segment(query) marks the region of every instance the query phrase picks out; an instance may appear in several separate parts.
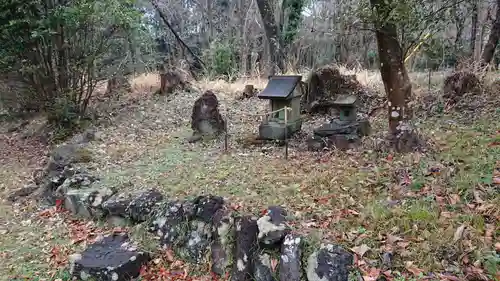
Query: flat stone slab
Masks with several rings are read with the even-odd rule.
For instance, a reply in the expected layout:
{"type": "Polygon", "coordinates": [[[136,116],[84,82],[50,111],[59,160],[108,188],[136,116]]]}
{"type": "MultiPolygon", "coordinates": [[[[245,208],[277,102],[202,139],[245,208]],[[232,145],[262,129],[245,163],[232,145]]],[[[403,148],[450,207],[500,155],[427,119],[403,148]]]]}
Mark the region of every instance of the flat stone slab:
{"type": "Polygon", "coordinates": [[[307,275],[307,280],[312,281],[348,281],[350,267],[353,265],[353,255],[343,249],[339,246],[331,244],[322,244],[320,249],[312,253],[307,260],[307,267],[306,271],[307,275]]]}
{"type": "Polygon", "coordinates": [[[153,211],[153,207],[159,202],[163,200],[164,198],[161,192],[153,188],[140,192],[138,192],[136,197],[130,202],[126,209],[126,213],[131,220],[137,222],[143,222],[149,219],[150,215],[153,211]]]}
{"type": "Polygon", "coordinates": [[[115,234],[104,237],[90,246],[80,254],[70,255],[70,272],[73,278],[77,280],[91,280],[114,281],[128,281],[138,277],[142,266],[151,259],[148,253],[138,251],[131,243],[127,234],[115,234]]]}

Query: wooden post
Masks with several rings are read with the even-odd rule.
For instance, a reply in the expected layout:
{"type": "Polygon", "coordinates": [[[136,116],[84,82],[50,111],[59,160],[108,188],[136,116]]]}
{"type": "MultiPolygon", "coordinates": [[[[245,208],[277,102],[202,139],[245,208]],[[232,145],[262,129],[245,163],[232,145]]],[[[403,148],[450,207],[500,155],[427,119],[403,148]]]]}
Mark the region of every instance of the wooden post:
{"type": "Polygon", "coordinates": [[[224,142],[224,147],[226,153],[228,149],[228,129],[227,129],[228,127],[227,118],[225,118],[225,123],[224,128],[225,134],[224,139],[225,137],[224,142]]]}
{"type": "Polygon", "coordinates": [[[284,110],[285,110],[284,114],[285,128],[284,132],[285,150],[285,159],[289,158],[288,157],[288,127],[287,129],[288,121],[288,107],[285,107],[284,110]]]}
{"type": "Polygon", "coordinates": [[[430,67],[429,69],[428,78],[428,90],[430,93],[431,89],[431,75],[432,71],[430,67]]]}

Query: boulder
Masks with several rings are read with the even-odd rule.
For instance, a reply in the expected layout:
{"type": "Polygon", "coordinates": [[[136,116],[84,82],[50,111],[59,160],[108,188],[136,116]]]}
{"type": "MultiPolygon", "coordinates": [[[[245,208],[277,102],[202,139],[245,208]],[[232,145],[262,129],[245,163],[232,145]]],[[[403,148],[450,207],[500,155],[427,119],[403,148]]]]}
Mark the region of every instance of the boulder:
{"type": "Polygon", "coordinates": [[[210,244],[212,241],[212,235],[213,219],[218,211],[223,207],[224,201],[222,197],[208,195],[206,196],[198,196],[193,202],[195,206],[195,215],[193,219],[190,223],[190,228],[188,237],[183,248],[185,257],[190,260],[196,263],[201,263],[207,252],[210,244]]]}
{"type": "Polygon", "coordinates": [[[271,258],[269,254],[265,253],[260,253],[255,256],[253,260],[253,280],[258,281],[274,281],[273,271],[272,269],[271,262],[271,258]]]}
{"type": "Polygon", "coordinates": [[[213,229],[212,234],[213,240],[211,247],[212,272],[220,276],[224,276],[227,272],[230,261],[232,250],[232,243],[230,243],[234,234],[234,220],[229,210],[221,208],[215,214],[213,218],[213,229]]]}
{"type": "Polygon", "coordinates": [[[105,211],[106,215],[117,216],[129,219],[133,222],[138,223],[147,221],[150,217],[156,204],[165,198],[157,189],[152,188],[150,189],[140,190],[131,192],[129,191],[122,192],[114,195],[108,199],[102,205],[102,209],[105,211]]]}
{"type": "Polygon", "coordinates": [[[80,173],[80,171],[70,165],[62,165],[54,169],[49,169],[51,168],[45,170],[40,183],[40,188],[44,191],[44,195],[49,199],[48,197],[53,197],[57,195],[57,189],[69,178],[76,174],[80,173]]]}
{"type": "Polygon", "coordinates": [[[202,96],[195,101],[192,112],[191,121],[191,127],[193,131],[193,136],[188,139],[191,143],[200,140],[205,136],[212,137],[216,136],[221,133],[225,131],[225,122],[222,117],[219,111],[219,103],[217,98],[215,94],[211,91],[206,91],[202,96]]]}
{"type": "Polygon", "coordinates": [[[302,239],[300,236],[293,234],[289,234],[285,236],[285,237],[281,247],[281,251],[279,269],[279,281],[300,281],[302,269],[301,264],[301,249],[302,239]]]}
{"type": "Polygon", "coordinates": [[[258,220],[257,223],[259,232],[258,235],[258,239],[260,243],[266,246],[272,246],[277,244],[281,242],[286,235],[290,232],[290,228],[286,222],[286,211],[282,207],[276,206],[270,206],[265,212],[258,220]]]}
{"type": "Polygon", "coordinates": [[[107,199],[102,205],[102,208],[107,216],[113,216],[125,218],[127,217],[127,209],[130,204],[137,195],[136,193],[132,192],[120,192],[107,199]]]}
{"type": "Polygon", "coordinates": [[[101,186],[95,185],[86,188],[70,189],[65,193],[64,207],[68,210],[74,215],[79,216],[90,219],[95,218],[100,218],[104,217],[105,213],[102,208],[102,204],[116,192],[113,189],[101,186]]]}
{"type": "Polygon", "coordinates": [[[149,230],[157,234],[160,239],[160,245],[164,248],[171,248],[184,242],[188,231],[189,221],[191,221],[195,214],[195,205],[189,201],[173,201],[171,202],[163,202],[156,205],[152,213],[152,220],[149,226],[149,230]]]}
{"type": "Polygon", "coordinates": [[[55,194],[59,197],[64,197],[70,190],[81,189],[85,189],[91,186],[95,182],[99,179],[95,177],[84,171],[78,171],[72,170],[76,173],[71,176],[66,178],[62,184],[57,187],[55,194]]]}
{"type": "Polygon", "coordinates": [[[57,189],[64,183],[66,179],[81,171],[74,168],[74,164],[87,161],[89,156],[83,146],[78,144],[65,144],[56,148],[51,152],[49,162],[36,180],[36,182],[39,186],[40,193],[39,193],[44,200],[53,205],[58,197],[56,193],[57,189]]]}
{"type": "Polygon", "coordinates": [[[257,237],[258,233],[257,218],[250,216],[244,216],[235,219],[235,226],[236,226],[234,250],[233,265],[231,276],[231,281],[251,281],[253,270],[252,259],[255,255],[255,250],[257,247],[257,237]]]}
{"type": "Polygon", "coordinates": [[[348,281],[350,268],[353,263],[353,255],[347,252],[339,246],[330,244],[321,245],[320,249],[312,253],[308,258],[307,262],[308,262],[306,271],[307,273],[307,279],[310,281],[348,281]]]}
{"type": "Polygon", "coordinates": [[[150,260],[150,254],[139,251],[132,244],[126,234],[115,234],[104,237],[90,246],[80,254],[75,254],[70,256],[70,273],[73,278],[77,280],[92,280],[115,281],[128,281],[139,276],[141,268],[144,265],[150,260]]]}
{"type": "Polygon", "coordinates": [[[132,199],[126,209],[126,213],[130,219],[134,222],[143,222],[148,220],[153,210],[153,208],[156,204],[164,199],[163,194],[159,191],[153,188],[137,193],[136,197],[132,199]]]}

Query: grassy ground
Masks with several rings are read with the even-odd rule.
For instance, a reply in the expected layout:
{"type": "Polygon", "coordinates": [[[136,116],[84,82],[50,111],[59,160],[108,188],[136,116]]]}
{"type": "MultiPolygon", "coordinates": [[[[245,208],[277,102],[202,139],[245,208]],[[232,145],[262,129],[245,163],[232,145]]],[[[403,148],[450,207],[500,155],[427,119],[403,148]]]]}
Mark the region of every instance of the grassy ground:
{"type": "MultiPolygon", "coordinates": [[[[200,144],[187,144],[184,139],[190,134],[189,123],[192,103],[198,94],[180,93],[169,100],[147,96],[156,80],[146,76],[137,78],[133,86],[136,101],[119,110],[109,126],[102,129],[101,139],[90,146],[93,160],[87,166],[101,177],[104,184],[124,189],[158,187],[172,198],[211,193],[227,197],[236,205],[249,212],[257,213],[268,205],[278,204],[288,208],[295,228],[315,238],[340,243],[358,254],[357,264],[366,281],[386,269],[382,261],[388,251],[393,254],[391,272],[384,271],[386,275],[406,274],[417,280],[422,273],[447,271],[461,277],[498,278],[498,267],[500,203],[499,186],[494,183],[493,170],[500,160],[500,112],[494,110],[466,124],[454,114],[419,120],[418,126],[430,145],[429,152],[395,155],[374,149],[369,139],[360,150],[349,152],[312,153],[304,150],[303,134],[291,141],[289,160],[283,159],[283,148],[246,146],[245,139],[256,132],[259,118],[251,115],[265,111],[265,104],[256,100],[234,101],[234,92],[241,88],[242,83],[230,85],[211,81],[197,85],[202,89],[210,88],[218,91],[222,109],[229,122],[229,150],[224,152],[222,140],[200,144]]],[[[11,207],[1,205],[0,252],[5,261],[0,267],[1,277],[39,272],[56,274],[58,258],[63,265],[66,254],[84,246],[85,241],[106,230],[94,224],[82,225],[60,214],[39,214],[33,207],[26,210],[26,206],[11,207]],[[75,237],[76,230],[85,232],[85,238],[75,237]]],[[[27,177],[38,161],[19,161],[29,158],[30,150],[3,158],[0,183],[4,190],[10,190],[27,177]]],[[[377,75],[369,72],[356,73],[362,83],[376,89],[381,88],[377,75]]],[[[384,116],[371,119],[375,132],[381,132],[386,126],[384,116]]],[[[416,92],[426,89],[426,74],[413,78],[423,86],[416,86],[416,92]]],[[[309,132],[320,120],[307,120],[303,130],[309,132]]],[[[432,87],[439,86],[440,73],[432,79],[432,87]]],[[[252,81],[257,86],[262,86],[262,81],[252,81]]],[[[445,278],[435,275],[434,280],[445,278]]]]}

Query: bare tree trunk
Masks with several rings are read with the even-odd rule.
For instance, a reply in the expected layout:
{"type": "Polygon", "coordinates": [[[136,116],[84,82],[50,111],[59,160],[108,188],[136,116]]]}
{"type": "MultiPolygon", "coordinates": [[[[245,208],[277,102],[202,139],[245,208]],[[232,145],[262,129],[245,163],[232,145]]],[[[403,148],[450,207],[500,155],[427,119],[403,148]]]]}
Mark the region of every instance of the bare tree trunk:
{"type": "MultiPolygon", "coordinates": [[[[361,43],[362,47],[362,58],[363,66],[368,69],[372,68],[369,62],[368,53],[369,51],[371,38],[370,37],[371,34],[369,34],[365,31],[362,31],[362,39],[361,43]]],[[[365,29],[365,30],[369,27],[365,23],[363,29],[365,29]]]]}
{"type": "MultiPolygon", "coordinates": [[[[460,13],[456,10],[460,8],[458,4],[457,3],[453,9],[454,15],[454,19],[456,30],[456,35],[454,45],[454,52],[456,56],[461,55],[462,47],[462,35],[464,30],[465,20],[463,17],[462,13],[460,13]]],[[[456,66],[457,62],[456,60],[454,66],[456,66]]]]}
{"type": "Polygon", "coordinates": [[[285,70],[283,59],[284,59],[284,55],[282,53],[278,28],[272,10],[272,4],[270,0],[257,0],[258,9],[261,15],[269,47],[270,59],[273,66],[270,72],[274,73],[276,68],[281,71],[285,70]]]}
{"type": "Polygon", "coordinates": [[[479,46],[479,50],[477,51],[481,52],[483,49],[484,40],[487,27],[487,23],[491,18],[491,10],[488,6],[487,8],[487,14],[485,19],[482,25],[481,30],[479,46]]]}
{"type": "Polygon", "coordinates": [[[497,4],[496,17],[491,30],[490,33],[488,41],[485,46],[482,54],[481,59],[483,65],[486,65],[490,63],[492,59],[497,45],[500,38],[500,0],[496,0],[497,4]]]}
{"type": "Polygon", "coordinates": [[[476,57],[475,54],[476,40],[477,34],[478,14],[478,5],[477,0],[474,0],[472,4],[472,14],[471,33],[471,39],[470,44],[471,56],[474,61],[476,57]]]}
{"type": "MultiPolygon", "coordinates": [[[[388,98],[388,105],[389,129],[391,134],[394,136],[400,135],[402,129],[400,125],[411,116],[407,106],[411,93],[411,85],[410,80],[403,62],[404,61],[402,48],[398,40],[397,28],[394,24],[384,20],[376,29],[376,36],[379,55],[381,75],[388,98]]],[[[372,7],[374,7],[378,15],[383,15],[388,13],[390,2],[379,0],[370,0],[372,7]]]]}
{"type": "Polygon", "coordinates": [[[210,42],[213,40],[214,36],[213,16],[213,12],[212,14],[213,9],[212,4],[212,0],[206,0],[206,4],[207,30],[205,37],[206,42],[204,42],[206,47],[206,48],[210,48],[210,42]]]}

